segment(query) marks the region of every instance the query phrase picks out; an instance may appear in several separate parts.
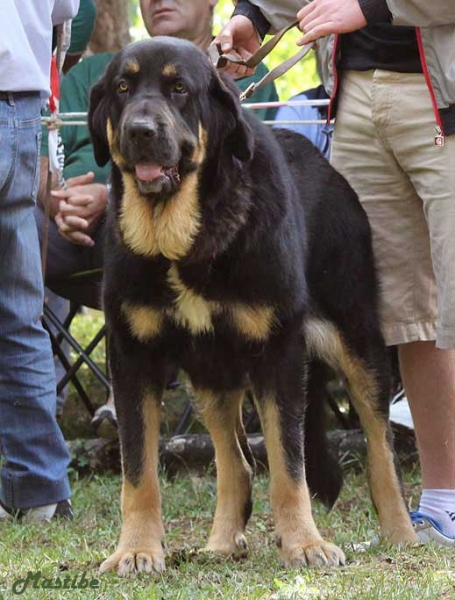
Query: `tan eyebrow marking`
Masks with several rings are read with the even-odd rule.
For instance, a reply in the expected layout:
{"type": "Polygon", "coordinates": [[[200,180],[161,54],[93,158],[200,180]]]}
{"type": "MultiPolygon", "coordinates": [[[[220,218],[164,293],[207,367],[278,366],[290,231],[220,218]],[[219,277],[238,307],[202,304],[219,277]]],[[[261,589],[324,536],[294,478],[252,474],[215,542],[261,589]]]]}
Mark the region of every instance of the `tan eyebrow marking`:
{"type": "Polygon", "coordinates": [[[163,68],[162,74],[163,73],[166,77],[174,77],[178,74],[176,66],[172,64],[166,64],[163,68]]]}
{"type": "Polygon", "coordinates": [[[125,69],[126,73],[137,73],[140,71],[140,67],[138,61],[135,59],[128,59],[125,65],[125,69]]]}

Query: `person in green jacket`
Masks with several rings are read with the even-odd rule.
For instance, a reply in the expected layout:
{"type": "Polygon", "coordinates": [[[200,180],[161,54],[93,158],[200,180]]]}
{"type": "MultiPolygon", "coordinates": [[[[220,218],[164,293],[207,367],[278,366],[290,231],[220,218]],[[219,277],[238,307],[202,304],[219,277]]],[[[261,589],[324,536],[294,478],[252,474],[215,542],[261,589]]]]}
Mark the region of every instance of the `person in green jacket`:
{"type": "Polygon", "coordinates": [[[95,0],[80,0],[80,5],[78,13],[71,23],[71,35],[70,44],[67,51],[62,69],[64,74],[80,60],[88,45],[94,28],[97,14],[97,8],[95,0]]]}
{"type": "Polygon", "coordinates": [[[442,0],[327,0],[239,0],[232,18],[216,39],[224,52],[234,51],[246,58],[258,49],[260,37],[297,20],[302,33],[299,46],[316,40],[323,65],[325,89],[338,106],[330,161],[346,178],[358,194],[370,220],[382,292],[381,300],[383,333],[387,344],[398,348],[401,377],[411,409],[419,449],[423,488],[418,510],[411,514],[416,533],[422,542],[432,541],[455,548],[455,112],[455,3],[442,0]]]}

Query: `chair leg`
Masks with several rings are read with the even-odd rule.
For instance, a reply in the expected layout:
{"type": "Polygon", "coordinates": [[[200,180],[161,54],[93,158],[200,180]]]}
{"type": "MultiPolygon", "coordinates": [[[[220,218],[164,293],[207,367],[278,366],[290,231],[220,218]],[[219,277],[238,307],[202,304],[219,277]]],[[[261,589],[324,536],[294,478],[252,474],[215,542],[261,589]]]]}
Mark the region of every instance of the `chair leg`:
{"type": "Polygon", "coordinates": [[[90,358],[90,354],[94,349],[106,335],[106,329],[104,325],[86,348],[84,350],[70,333],[68,329],[77,311],[77,307],[72,309],[62,324],[49,307],[45,305],[43,317],[43,324],[49,333],[54,353],[60,360],[66,372],[57,384],[57,394],[71,381],[81,399],[91,416],[93,416],[95,409],[77,375],[77,372],[82,365],[86,364],[96,377],[104,386],[109,394],[110,388],[110,381],[94,361],[90,358]],[[62,340],[66,340],[79,357],[72,365],[68,360],[63,351],[60,345],[62,340]],[[53,333],[52,328],[56,330],[56,334],[53,333]]]}
{"type": "Polygon", "coordinates": [[[72,382],[78,394],[91,416],[93,416],[95,409],[75,372],[73,372],[68,379],[67,377],[68,373],[71,369],[71,366],[57,339],[57,338],[49,328],[47,323],[42,323],[49,333],[54,354],[58,357],[66,372],[64,377],[66,380],[63,384],[63,377],[57,384],[57,395],[62,391],[69,381],[72,382]]]}

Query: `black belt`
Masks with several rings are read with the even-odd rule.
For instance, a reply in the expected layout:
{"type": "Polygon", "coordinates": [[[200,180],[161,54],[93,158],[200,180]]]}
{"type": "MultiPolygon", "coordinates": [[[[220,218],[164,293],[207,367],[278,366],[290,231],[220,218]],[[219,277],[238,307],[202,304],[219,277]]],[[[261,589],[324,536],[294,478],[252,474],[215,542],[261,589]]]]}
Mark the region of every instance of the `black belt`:
{"type": "Polygon", "coordinates": [[[40,95],[40,91],[0,91],[0,100],[6,100],[12,96],[16,98],[19,98],[24,97],[22,98],[31,97],[35,97],[40,95]]]}

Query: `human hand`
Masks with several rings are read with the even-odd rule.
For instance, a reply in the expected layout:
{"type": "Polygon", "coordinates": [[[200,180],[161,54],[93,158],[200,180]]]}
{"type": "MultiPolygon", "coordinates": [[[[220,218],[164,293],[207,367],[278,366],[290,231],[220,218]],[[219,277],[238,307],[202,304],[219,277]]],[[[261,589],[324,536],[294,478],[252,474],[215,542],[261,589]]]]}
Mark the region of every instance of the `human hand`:
{"type": "Polygon", "coordinates": [[[330,34],[339,34],[351,32],[364,27],[367,23],[364,15],[360,7],[358,0],[325,0],[314,0],[303,7],[297,14],[297,18],[299,22],[299,28],[303,31],[303,36],[297,41],[297,45],[302,46],[330,34]]]}
{"type": "MultiPolygon", "coordinates": [[[[229,53],[243,60],[247,60],[260,48],[260,41],[256,30],[251,20],[242,15],[234,15],[213,41],[212,44],[219,44],[223,53],[229,53]]],[[[232,63],[228,61],[227,65],[222,70],[227,72],[236,78],[244,77],[253,75],[254,69],[232,63]]]]}
{"type": "Polygon", "coordinates": [[[90,172],[84,175],[68,179],[66,190],[52,191],[52,196],[59,199],[59,211],[54,218],[61,235],[73,243],[91,247],[95,244],[89,234],[93,232],[104,215],[107,207],[107,190],[104,184],[93,183],[94,174],[90,172]]]}

